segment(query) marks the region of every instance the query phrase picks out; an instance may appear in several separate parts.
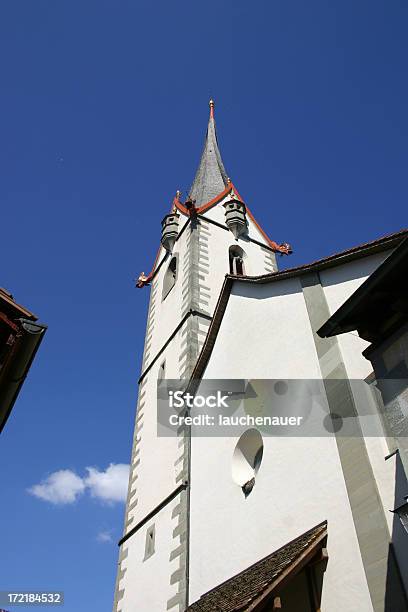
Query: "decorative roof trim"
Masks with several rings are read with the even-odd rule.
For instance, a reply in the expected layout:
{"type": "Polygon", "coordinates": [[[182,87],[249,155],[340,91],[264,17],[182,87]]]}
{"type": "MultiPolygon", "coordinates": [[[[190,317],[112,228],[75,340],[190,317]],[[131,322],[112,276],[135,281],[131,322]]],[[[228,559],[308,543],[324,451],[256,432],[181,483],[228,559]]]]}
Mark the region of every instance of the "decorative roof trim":
{"type": "MultiPolygon", "coordinates": [[[[290,254],[291,252],[289,245],[285,244],[279,244],[269,238],[265,232],[256,220],[253,214],[240,195],[234,184],[230,181],[223,191],[221,192],[211,200],[205,204],[195,209],[196,214],[202,214],[223,200],[227,195],[233,191],[239,200],[244,203],[249,216],[256,227],[271,248],[275,251],[284,254],[290,254]]],[[[173,199],[173,205],[181,212],[187,216],[191,216],[191,208],[190,210],[183,206],[177,196],[173,199]]]]}
{"type": "MultiPolygon", "coordinates": [[[[188,209],[180,200],[180,193],[178,190],[173,200],[170,213],[176,209],[189,218],[194,217],[198,214],[202,214],[223,200],[229,193],[234,192],[238,199],[245,204],[237,189],[231,180],[224,190],[207,203],[195,209],[194,201],[188,209]]],[[[247,205],[245,205],[248,215],[265,240],[268,246],[275,252],[287,255],[291,254],[292,250],[289,244],[285,243],[279,244],[270,239],[258,223],[247,205]]],[[[136,282],[136,287],[141,288],[150,284],[156,268],[160,253],[162,247],[159,247],[153,266],[150,272],[147,276],[142,272],[136,282]]]]}
{"type": "Polygon", "coordinates": [[[232,191],[233,187],[232,181],[225,187],[226,188],[222,191],[216,196],[211,200],[197,209],[197,212],[201,214],[208,210],[220,202],[226,196],[232,191]]]}
{"type": "Polygon", "coordinates": [[[150,283],[154,274],[156,267],[160,255],[161,247],[162,249],[161,245],[158,250],[151,270],[147,277],[143,271],[136,280],[136,287],[138,288],[142,288],[150,283]]]}
{"type": "MultiPolygon", "coordinates": [[[[141,288],[150,283],[156,274],[167,257],[167,253],[165,253],[163,258],[159,261],[160,254],[162,249],[161,245],[157,252],[155,260],[152,268],[149,274],[148,273],[147,277],[143,271],[136,280],[136,287],[141,288]]],[[[180,238],[189,222],[190,222],[190,218],[188,218],[185,224],[180,231],[176,239],[176,243],[179,238],[180,238]]]]}
{"type": "MultiPolygon", "coordinates": [[[[136,280],[136,288],[142,288],[150,283],[154,275],[159,258],[162,247],[161,245],[158,249],[152,268],[150,272],[147,276],[142,272],[136,280]]],[[[176,211],[174,209],[179,207],[175,203],[180,201],[179,200],[180,191],[177,191],[173,201],[172,205],[168,214],[176,211]]]]}

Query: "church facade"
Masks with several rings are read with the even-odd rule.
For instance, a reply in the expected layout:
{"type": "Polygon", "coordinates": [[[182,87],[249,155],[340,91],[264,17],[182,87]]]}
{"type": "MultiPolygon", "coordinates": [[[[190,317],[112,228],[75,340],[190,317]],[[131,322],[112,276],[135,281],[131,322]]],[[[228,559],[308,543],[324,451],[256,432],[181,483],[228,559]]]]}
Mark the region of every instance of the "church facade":
{"type": "Polygon", "coordinates": [[[124,533],[120,543],[114,612],[214,611],[253,610],[392,612],[407,611],[408,556],[401,552],[408,547],[408,534],[393,525],[398,457],[381,423],[375,436],[358,423],[358,435],[346,436],[334,430],[330,436],[272,436],[259,429],[244,425],[232,435],[195,436],[188,425],[179,426],[175,436],[159,436],[157,426],[157,385],[162,379],[182,380],[197,393],[207,379],[321,381],[324,389],[323,414],[346,416],[381,412],[370,363],[361,355],[368,343],[350,332],[336,338],[322,338],[316,333],[323,324],[398,246],[408,232],[401,232],[300,267],[278,271],[275,254],[290,255],[290,245],[269,239],[224,170],[215,132],[214,105],[210,101],[210,116],[202,157],[188,198],[183,202],[178,192],[162,224],[162,241],[151,273],[139,275],[138,287],[150,286],[151,293],[137,407],[124,533]],[[395,553],[393,538],[403,541],[395,553]],[[363,381],[356,392],[351,380],[363,381]]]}

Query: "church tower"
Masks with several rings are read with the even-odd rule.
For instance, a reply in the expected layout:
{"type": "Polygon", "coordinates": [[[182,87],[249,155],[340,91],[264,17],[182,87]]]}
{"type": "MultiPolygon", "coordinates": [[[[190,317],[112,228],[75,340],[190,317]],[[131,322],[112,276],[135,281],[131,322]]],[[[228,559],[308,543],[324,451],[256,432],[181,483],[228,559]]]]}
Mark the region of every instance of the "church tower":
{"type": "Polygon", "coordinates": [[[137,282],[138,288],[150,287],[150,297],[134,434],[124,531],[120,547],[114,606],[114,612],[183,612],[188,604],[190,522],[188,509],[189,491],[189,433],[181,428],[177,437],[158,437],[157,432],[157,381],[161,379],[189,379],[204,342],[221,289],[226,274],[257,276],[277,271],[276,253],[289,254],[291,249],[287,243],[279,244],[269,239],[257,222],[225,170],[217,142],[214,114],[214,103],[210,100],[210,113],[205,143],[197,172],[187,198],[183,201],[178,191],[168,212],[162,222],[160,246],[151,272],[147,275],[142,273],[137,282]]]}

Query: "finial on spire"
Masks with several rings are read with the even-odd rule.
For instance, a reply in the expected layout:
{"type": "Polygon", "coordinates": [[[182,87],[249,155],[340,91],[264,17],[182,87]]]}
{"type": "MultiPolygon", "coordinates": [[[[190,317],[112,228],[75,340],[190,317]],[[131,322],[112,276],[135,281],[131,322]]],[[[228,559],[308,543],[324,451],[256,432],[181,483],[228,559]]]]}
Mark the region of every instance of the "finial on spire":
{"type": "Polygon", "coordinates": [[[214,107],[215,105],[213,99],[210,99],[209,103],[210,109],[210,117],[213,118],[214,116],[214,107]]]}

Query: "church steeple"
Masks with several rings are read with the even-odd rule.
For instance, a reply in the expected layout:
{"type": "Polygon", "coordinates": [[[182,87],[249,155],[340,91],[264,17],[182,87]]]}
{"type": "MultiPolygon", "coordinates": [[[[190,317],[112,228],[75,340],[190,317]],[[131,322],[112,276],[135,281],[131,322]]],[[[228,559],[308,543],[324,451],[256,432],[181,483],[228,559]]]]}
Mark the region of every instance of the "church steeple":
{"type": "MultiPolygon", "coordinates": [[[[278,243],[270,239],[256,221],[251,211],[226,173],[219,149],[217,140],[214,113],[214,103],[211,99],[209,103],[210,109],[209,118],[205,142],[199,165],[191,188],[185,201],[181,201],[181,191],[177,192],[172,204],[171,211],[162,221],[162,246],[170,253],[178,237],[178,213],[181,213],[180,222],[180,231],[182,231],[183,218],[187,217],[193,220],[204,215],[215,216],[214,220],[218,223],[225,223],[227,228],[231,230],[236,239],[247,233],[248,226],[252,226],[251,234],[256,235],[255,240],[261,240],[271,252],[288,255],[292,252],[289,243],[278,243]],[[215,210],[211,210],[221,204],[225,210],[220,214],[215,210]]],[[[136,281],[136,287],[140,288],[150,284],[160,265],[160,248],[151,271],[147,276],[143,271],[136,281]]],[[[271,271],[266,267],[265,272],[271,271]]]]}
{"type": "Polygon", "coordinates": [[[210,109],[210,114],[205,142],[199,166],[196,175],[189,193],[189,197],[194,203],[197,208],[210,201],[224,190],[228,183],[228,178],[222,160],[217,141],[214,114],[214,103],[211,99],[209,103],[210,109]]]}
{"type": "Polygon", "coordinates": [[[276,252],[289,253],[289,245],[272,242],[256,221],[232,181],[228,179],[217,144],[214,116],[214,104],[211,100],[206,139],[198,170],[188,197],[183,201],[178,190],[169,212],[162,221],[161,244],[151,271],[148,275],[142,273],[137,280],[137,287],[151,286],[144,350],[139,384],[140,388],[133,446],[124,533],[121,539],[114,612],[128,612],[141,606],[150,612],[180,612],[188,608],[190,533],[190,454],[191,442],[189,428],[182,425],[174,432],[175,440],[170,438],[158,406],[158,382],[165,384],[163,379],[180,381],[184,390],[193,373],[205,342],[209,336],[215,311],[226,274],[258,276],[277,272],[276,252]],[[158,428],[160,422],[167,432],[160,434],[158,428]]]}

